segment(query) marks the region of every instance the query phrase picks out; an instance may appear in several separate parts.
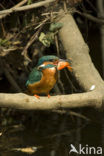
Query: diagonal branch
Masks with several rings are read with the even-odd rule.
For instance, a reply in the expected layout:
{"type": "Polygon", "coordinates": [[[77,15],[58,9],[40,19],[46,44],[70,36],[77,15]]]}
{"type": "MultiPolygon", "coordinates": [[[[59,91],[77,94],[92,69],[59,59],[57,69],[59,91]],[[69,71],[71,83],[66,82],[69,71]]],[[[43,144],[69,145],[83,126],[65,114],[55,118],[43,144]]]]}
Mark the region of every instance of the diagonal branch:
{"type": "Polygon", "coordinates": [[[68,14],[64,16],[60,21],[61,22],[64,24],[64,27],[60,30],[59,35],[59,37],[61,41],[66,53],[66,57],[72,59],[72,62],[73,74],[81,87],[86,91],[89,91],[92,85],[95,85],[96,89],[96,90],[100,90],[104,91],[104,83],[100,75],[96,69],[93,63],[89,54],[89,49],[87,45],[84,41],[82,35],[79,30],[76,24],[74,19],[73,18],[70,14],[68,14]]]}
{"type": "Polygon", "coordinates": [[[54,2],[56,1],[54,0],[44,0],[46,1],[37,2],[39,3],[34,3],[29,5],[18,7],[14,7],[10,9],[5,9],[7,10],[0,11],[0,15],[10,14],[11,13],[21,11],[29,10],[35,8],[41,7],[49,3],[54,2]]]}
{"type": "MultiPolygon", "coordinates": [[[[24,0],[20,2],[11,8],[11,10],[21,6],[25,4],[28,0],[24,0]]],[[[0,15],[0,19],[1,19],[7,16],[8,15],[10,14],[8,13],[4,13],[6,14],[0,15]]],[[[5,9],[5,11],[6,11],[6,10],[5,9]]]]}

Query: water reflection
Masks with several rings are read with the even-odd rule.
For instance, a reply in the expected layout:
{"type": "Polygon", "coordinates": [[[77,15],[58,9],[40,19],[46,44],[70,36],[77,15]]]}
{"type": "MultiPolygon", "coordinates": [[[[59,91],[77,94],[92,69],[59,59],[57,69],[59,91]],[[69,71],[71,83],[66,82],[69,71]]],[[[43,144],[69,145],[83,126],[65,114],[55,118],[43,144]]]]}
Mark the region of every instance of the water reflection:
{"type": "MultiPolygon", "coordinates": [[[[32,120],[28,119],[28,123],[27,121],[23,124],[12,125],[7,127],[2,127],[1,130],[2,135],[0,137],[0,156],[18,156],[16,155],[23,156],[31,155],[40,156],[69,156],[70,144],[74,144],[77,149],[79,145],[80,144],[84,145],[83,146],[87,144],[90,146],[95,146],[93,147],[101,146],[101,125],[100,121],[101,117],[100,113],[95,110],[90,110],[90,113],[88,109],[87,109],[83,111],[78,111],[79,113],[84,114],[81,112],[84,112],[87,117],[91,119],[90,121],[86,120],[81,117],[80,117],[69,115],[71,113],[62,113],[62,114],[51,112],[36,112],[31,115],[33,116],[34,114],[34,120],[32,120]]],[[[70,155],[77,155],[72,153],[71,153],[70,155]]]]}

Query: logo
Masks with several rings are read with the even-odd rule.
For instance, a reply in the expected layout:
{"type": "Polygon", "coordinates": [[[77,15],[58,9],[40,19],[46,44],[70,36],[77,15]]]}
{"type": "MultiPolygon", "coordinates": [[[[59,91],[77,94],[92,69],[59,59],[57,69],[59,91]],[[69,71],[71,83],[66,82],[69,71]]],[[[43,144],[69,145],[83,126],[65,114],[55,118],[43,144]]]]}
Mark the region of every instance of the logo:
{"type": "Polygon", "coordinates": [[[76,149],[76,147],[72,144],[70,144],[71,150],[70,148],[69,154],[73,152],[73,153],[80,154],[98,154],[99,155],[100,154],[101,156],[102,152],[102,147],[96,147],[96,148],[92,146],[92,147],[87,146],[89,145],[82,146],[80,143],[78,149],[76,149]]]}

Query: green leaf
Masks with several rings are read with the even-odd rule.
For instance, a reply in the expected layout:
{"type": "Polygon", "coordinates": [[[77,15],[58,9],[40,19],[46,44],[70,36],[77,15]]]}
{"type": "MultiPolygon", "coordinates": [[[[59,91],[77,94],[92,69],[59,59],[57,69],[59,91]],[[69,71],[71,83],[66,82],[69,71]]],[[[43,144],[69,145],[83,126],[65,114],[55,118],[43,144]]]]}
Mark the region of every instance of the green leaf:
{"type": "Polygon", "coordinates": [[[52,23],[50,26],[49,30],[52,32],[54,32],[58,30],[63,27],[63,24],[61,23],[52,23]]]}
{"type": "Polygon", "coordinates": [[[32,2],[32,0],[28,0],[28,3],[26,4],[30,5],[32,2]]]}
{"type": "Polygon", "coordinates": [[[50,32],[49,32],[46,34],[45,35],[42,31],[39,37],[39,40],[44,46],[49,47],[50,47],[50,44],[53,43],[54,39],[54,33],[50,32]]]}
{"type": "Polygon", "coordinates": [[[0,37],[0,46],[7,46],[11,43],[6,39],[1,39],[0,37]]]}

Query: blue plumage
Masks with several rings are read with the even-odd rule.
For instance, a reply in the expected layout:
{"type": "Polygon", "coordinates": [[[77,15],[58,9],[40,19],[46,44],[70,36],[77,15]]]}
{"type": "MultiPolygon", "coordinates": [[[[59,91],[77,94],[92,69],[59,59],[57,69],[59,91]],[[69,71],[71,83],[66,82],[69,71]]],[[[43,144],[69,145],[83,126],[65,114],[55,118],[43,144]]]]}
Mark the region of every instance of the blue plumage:
{"type": "Polygon", "coordinates": [[[37,82],[41,80],[43,73],[42,75],[42,70],[49,68],[55,67],[55,65],[49,64],[48,65],[42,66],[38,66],[38,67],[33,69],[29,75],[29,77],[26,83],[26,87],[27,86],[30,84],[36,83],[37,82]]]}
{"type": "Polygon", "coordinates": [[[26,83],[26,87],[27,86],[30,84],[32,84],[41,80],[42,76],[42,72],[36,68],[34,68],[29,75],[29,77],[26,83]]]}
{"type": "Polygon", "coordinates": [[[60,60],[59,59],[57,56],[51,55],[46,55],[48,56],[44,56],[39,59],[37,66],[38,66],[44,63],[44,62],[56,60],[60,60]]]}

